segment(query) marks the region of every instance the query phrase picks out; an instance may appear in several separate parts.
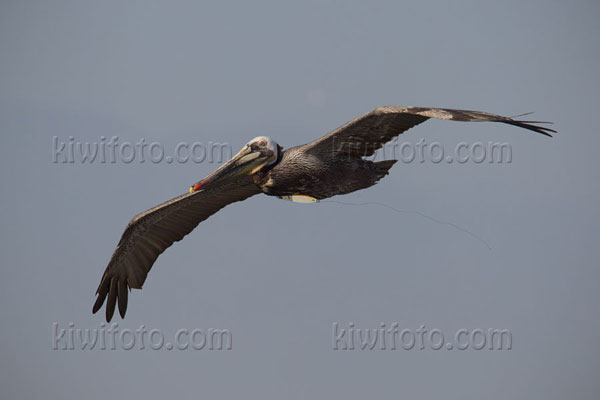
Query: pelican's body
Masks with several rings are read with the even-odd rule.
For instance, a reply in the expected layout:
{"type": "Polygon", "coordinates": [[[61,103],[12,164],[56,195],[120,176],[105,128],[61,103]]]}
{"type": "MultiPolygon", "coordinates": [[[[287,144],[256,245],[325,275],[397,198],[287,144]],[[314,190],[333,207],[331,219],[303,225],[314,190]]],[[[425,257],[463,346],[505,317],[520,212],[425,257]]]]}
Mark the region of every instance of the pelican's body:
{"type": "Polygon", "coordinates": [[[309,196],[318,200],[341,194],[345,194],[371,186],[388,173],[389,169],[397,160],[374,162],[358,157],[349,157],[343,154],[333,154],[333,152],[325,152],[315,154],[303,146],[297,146],[283,152],[278,163],[271,168],[259,171],[253,177],[255,182],[265,194],[281,197],[297,195],[309,196]]]}
{"type": "Polygon", "coordinates": [[[262,136],[249,141],[240,152],[210,175],[190,188],[190,193],[179,196],[138,215],[131,220],[121,238],[111,258],[96,292],[98,296],[93,308],[94,313],[100,309],[107,297],[106,318],[108,322],[112,318],[117,302],[120,314],[124,317],[130,288],[141,288],[150,269],[158,256],[173,243],[180,240],[201,222],[227,205],[260,193],[298,202],[313,202],[336,195],[344,194],[372,186],[388,173],[396,160],[373,162],[365,159],[397,135],[430,118],[469,122],[480,121],[499,122],[517,126],[550,136],[551,129],[534,125],[537,121],[519,121],[497,115],[475,111],[413,107],[386,106],[377,108],[371,112],[353,120],[315,141],[285,150],[270,138],[262,136]]]}

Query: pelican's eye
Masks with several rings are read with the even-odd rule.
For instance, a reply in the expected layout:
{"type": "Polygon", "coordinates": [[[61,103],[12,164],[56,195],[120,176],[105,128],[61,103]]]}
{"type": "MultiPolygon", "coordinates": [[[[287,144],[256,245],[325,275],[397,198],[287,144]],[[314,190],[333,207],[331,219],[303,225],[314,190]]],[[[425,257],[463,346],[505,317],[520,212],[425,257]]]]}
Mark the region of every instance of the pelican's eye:
{"type": "Polygon", "coordinates": [[[261,148],[266,146],[267,143],[266,140],[262,140],[258,141],[259,148],[260,146],[261,148]]]}

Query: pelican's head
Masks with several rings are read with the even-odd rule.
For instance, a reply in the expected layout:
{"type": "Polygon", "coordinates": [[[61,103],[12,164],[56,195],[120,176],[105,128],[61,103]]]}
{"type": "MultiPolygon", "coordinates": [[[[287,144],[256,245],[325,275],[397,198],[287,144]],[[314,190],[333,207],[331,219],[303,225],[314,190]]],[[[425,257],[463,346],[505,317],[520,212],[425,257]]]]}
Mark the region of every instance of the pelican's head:
{"type": "Polygon", "coordinates": [[[260,153],[266,160],[263,166],[271,165],[278,159],[279,147],[275,141],[269,137],[265,136],[258,136],[253,139],[246,144],[252,151],[260,153]]]}
{"type": "Polygon", "coordinates": [[[224,164],[203,180],[190,187],[190,193],[191,193],[201,188],[208,183],[219,181],[229,178],[233,178],[245,175],[253,175],[264,167],[269,166],[276,162],[278,158],[280,148],[276,142],[270,138],[265,136],[259,136],[250,141],[230,160],[224,164]]]}

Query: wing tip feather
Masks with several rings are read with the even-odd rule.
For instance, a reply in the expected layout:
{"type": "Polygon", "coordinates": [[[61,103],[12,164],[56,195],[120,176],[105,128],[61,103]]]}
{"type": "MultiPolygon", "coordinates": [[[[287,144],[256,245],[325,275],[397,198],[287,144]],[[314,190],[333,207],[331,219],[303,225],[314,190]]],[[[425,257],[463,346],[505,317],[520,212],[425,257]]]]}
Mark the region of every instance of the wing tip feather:
{"type": "Polygon", "coordinates": [[[557,131],[553,129],[541,126],[535,125],[533,124],[538,124],[543,123],[552,124],[552,122],[538,121],[522,121],[509,119],[507,120],[499,121],[507,124],[519,127],[536,132],[549,137],[553,137],[553,133],[557,133],[557,131]]]}

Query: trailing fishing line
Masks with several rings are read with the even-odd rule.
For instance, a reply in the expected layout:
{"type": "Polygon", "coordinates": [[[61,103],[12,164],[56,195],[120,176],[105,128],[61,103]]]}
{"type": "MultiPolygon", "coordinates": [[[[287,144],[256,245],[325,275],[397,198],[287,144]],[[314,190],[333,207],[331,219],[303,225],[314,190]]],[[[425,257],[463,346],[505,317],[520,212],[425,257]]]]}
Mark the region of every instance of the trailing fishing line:
{"type": "Polygon", "coordinates": [[[356,206],[375,205],[383,207],[391,210],[398,213],[405,214],[414,214],[420,216],[438,224],[443,225],[447,225],[452,227],[474,238],[482,243],[486,246],[488,250],[492,250],[491,246],[483,239],[470,231],[469,230],[451,222],[443,221],[427,215],[418,211],[410,210],[404,210],[393,207],[383,203],[375,202],[371,202],[353,203],[334,200],[321,200],[320,203],[335,203],[343,205],[356,206]]]}

